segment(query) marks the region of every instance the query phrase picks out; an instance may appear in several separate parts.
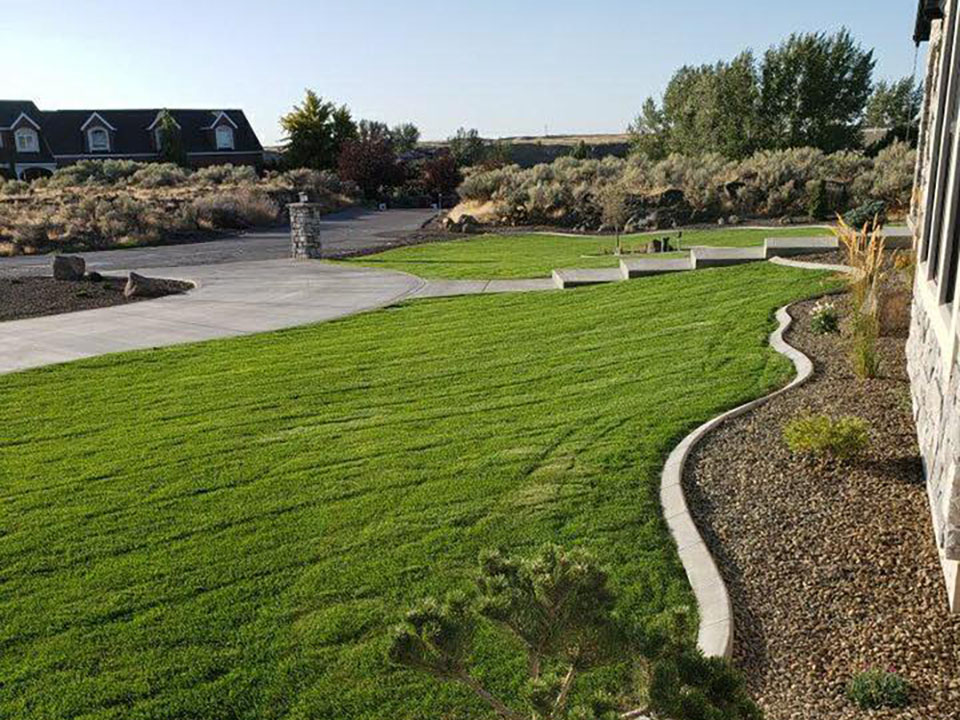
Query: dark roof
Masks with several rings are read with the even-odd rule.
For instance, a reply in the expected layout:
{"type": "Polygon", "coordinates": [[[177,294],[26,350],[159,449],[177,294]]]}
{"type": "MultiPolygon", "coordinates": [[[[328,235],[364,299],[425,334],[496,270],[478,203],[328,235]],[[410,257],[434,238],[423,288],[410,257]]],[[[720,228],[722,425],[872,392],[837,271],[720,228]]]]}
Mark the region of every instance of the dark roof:
{"type": "MultiPolygon", "coordinates": [[[[94,112],[117,131],[111,133],[111,154],[131,155],[136,154],[154,154],[155,150],[149,129],[161,110],[156,108],[136,110],[63,110],[43,113],[43,132],[55,155],[78,155],[87,154],[83,127],[94,112]]],[[[237,109],[219,110],[193,110],[173,109],[169,111],[180,127],[183,144],[188,153],[217,152],[212,132],[204,129],[210,127],[222,112],[236,125],[234,141],[234,152],[261,152],[262,148],[243,111],[237,109]]]]}
{"type": "Polygon", "coordinates": [[[26,114],[35,122],[42,125],[42,114],[32,101],[14,100],[0,100],[0,127],[6,128],[11,126],[21,114],[26,114]]]}
{"type": "Polygon", "coordinates": [[[919,0],[917,17],[914,34],[914,40],[917,44],[929,40],[931,29],[931,23],[935,20],[943,19],[945,0],[919,0]]]}

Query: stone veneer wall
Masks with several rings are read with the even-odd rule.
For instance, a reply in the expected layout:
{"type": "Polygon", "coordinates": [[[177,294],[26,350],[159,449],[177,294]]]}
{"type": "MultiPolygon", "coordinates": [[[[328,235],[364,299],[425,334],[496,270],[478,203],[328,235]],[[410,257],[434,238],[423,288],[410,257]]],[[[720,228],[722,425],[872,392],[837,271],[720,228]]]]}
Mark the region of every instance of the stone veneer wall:
{"type": "Polygon", "coordinates": [[[924,465],[936,539],[944,569],[952,611],[960,613],[960,518],[960,484],[957,479],[957,466],[960,462],[960,364],[955,356],[945,363],[941,346],[919,294],[915,289],[911,330],[906,350],[920,450],[924,465]]]}
{"type": "Polygon", "coordinates": [[[321,219],[321,206],[313,203],[300,202],[288,205],[291,230],[291,254],[294,259],[318,259],[322,257],[321,233],[320,229],[321,219]]]}

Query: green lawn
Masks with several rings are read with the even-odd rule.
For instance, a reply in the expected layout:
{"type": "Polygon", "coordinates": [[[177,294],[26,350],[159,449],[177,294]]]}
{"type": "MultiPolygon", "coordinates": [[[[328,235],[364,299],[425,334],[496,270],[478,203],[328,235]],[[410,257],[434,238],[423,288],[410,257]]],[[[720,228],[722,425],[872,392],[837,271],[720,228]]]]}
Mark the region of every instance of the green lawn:
{"type": "MultiPolygon", "coordinates": [[[[683,434],[703,420],[786,381],[791,366],[765,344],[775,306],[822,291],[824,274],[758,264],[561,293],[480,296],[416,302],[327,324],[218,342],[113,356],[0,377],[0,718],[265,720],[269,718],[399,720],[487,718],[487,711],[463,691],[384,664],[385,632],[407,607],[424,595],[468,586],[478,551],[496,546],[528,552],[548,541],[588,547],[611,569],[624,613],[641,619],[692,598],[658,511],[658,476],[664,456],[683,434]]],[[[508,698],[516,692],[522,660],[499,635],[487,634],[476,658],[485,681],[508,698]]],[[[591,687],[617,681],[627,664],[588,675],[591,687]]]]}
{"type": "MultiPolygon", "coordinates": [[[[603,252],[612,253],[615,242],[611,237],[571,237],[548,235],[523,234],[469,236],[464,239],[402,247],[371,256],[358,257],[346,261],[379,268],[399,270],[429,278],[479,279],[548,277],[555,268],[593,268],[616,267],[619,261],[611,254],[600,256],[603,252]]],[[[773,228],[760,230],[728,229],[683,231],[682,247],[695,245],[741,247],[762,245],[765,237],[802,237],[830,234],[825,230],[813,228],[773,228]]],[[[664,231],[660,233],[624,236],[624,248],[629,249],[642,247],[655,237],[676,237],[676,233],[664,231]]]]}

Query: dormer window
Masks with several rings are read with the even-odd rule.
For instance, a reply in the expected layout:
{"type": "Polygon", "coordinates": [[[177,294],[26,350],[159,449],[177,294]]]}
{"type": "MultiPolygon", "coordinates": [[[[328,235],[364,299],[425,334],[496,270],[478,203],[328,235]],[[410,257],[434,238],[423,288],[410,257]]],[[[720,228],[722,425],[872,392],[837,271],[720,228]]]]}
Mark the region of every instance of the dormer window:
{"type": "Polygon", "coordinates": [[[88,130],[87,135],[89,148],[90,152],[110,152],[110,138],[107,130],[100,127],[96,127],[88,130]]]}
{"type": "Polygon", "coordinates": [[[218,150],[234,149],[234,133],[232,128],[227,125],[221,125],[216,128],[215,132],[216,146],[218,150]]]}
{"type": "Polygon", "coordinates": [[[21,128],[15,131],[15,144],[18,152],[23,153],[38,153],[40,149],[39,144],[39,137],[37,131],[31,128],[21,128]]]}

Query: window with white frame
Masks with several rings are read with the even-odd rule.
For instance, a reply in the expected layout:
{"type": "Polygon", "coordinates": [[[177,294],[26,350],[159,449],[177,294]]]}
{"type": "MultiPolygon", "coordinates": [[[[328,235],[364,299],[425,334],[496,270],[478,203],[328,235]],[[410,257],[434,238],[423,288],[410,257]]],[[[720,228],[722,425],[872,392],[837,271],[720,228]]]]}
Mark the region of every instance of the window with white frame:
{"type": "Polygon", "coordinates": [[[931,162],[925,209],[925,219],[920,248],[920,258],[923,276],[936,287],[936,297],[941,304],[952,304],[956,296],[958,264],[960,257],[960,208],[960,134],[957,129],[960,112],[960,34],[955,13],[950,13],[944,29],[939,71],[939,93],[935,119],[931,129],[931,162]]]}
{"type": "Polygon", "coordinates": [[[216,128],[215,132],[216,148],[219,150],[230,149],[234,149],[234,133],[232,128],[227,125],[221,125],[216,128]]]}
{"type": "Polygon", "coordinates": [[[39,152],[39,137],[37,131],[31,128],[21,128],[15,131],[15,143],[17,151],[21,153],[35,153],[39,152]]]}
{"type": "Polygon", "coordinates": [[[88,129],[87,133],[89,152],[110,152],[110,140],[109,133],[105,128],[99,127],[88,129]]]}

